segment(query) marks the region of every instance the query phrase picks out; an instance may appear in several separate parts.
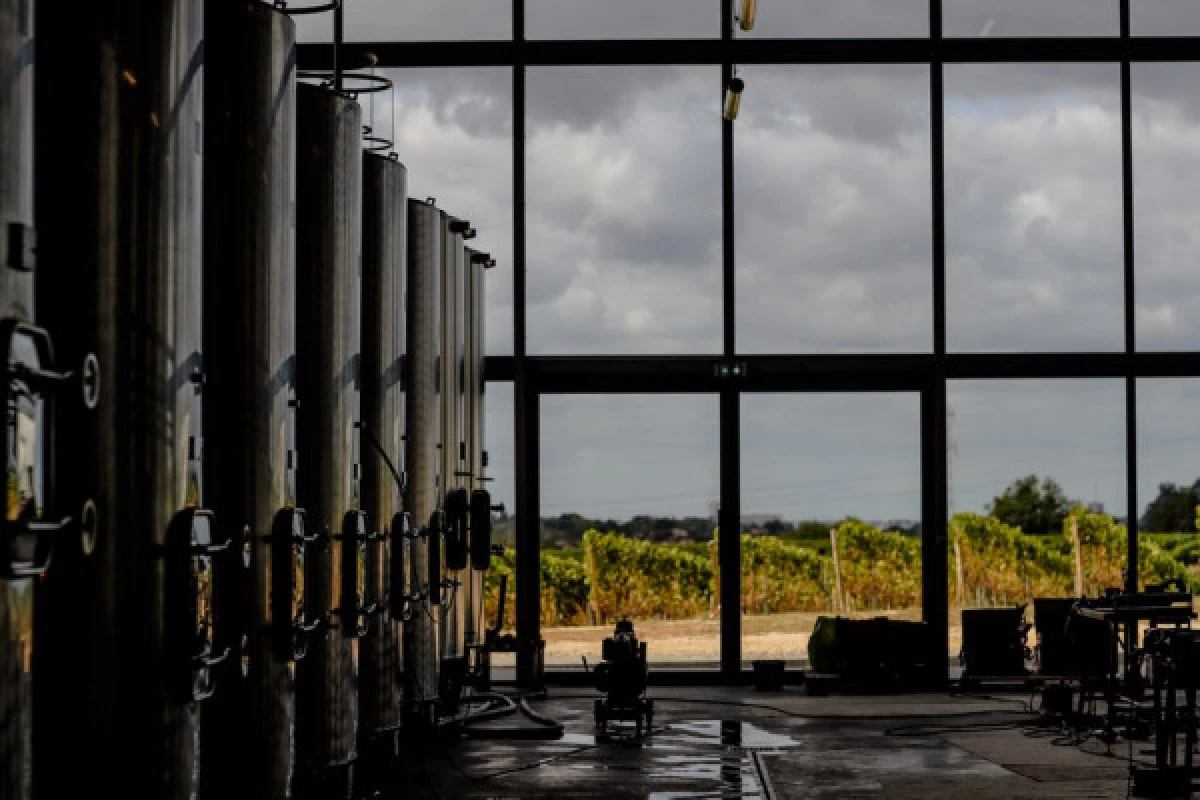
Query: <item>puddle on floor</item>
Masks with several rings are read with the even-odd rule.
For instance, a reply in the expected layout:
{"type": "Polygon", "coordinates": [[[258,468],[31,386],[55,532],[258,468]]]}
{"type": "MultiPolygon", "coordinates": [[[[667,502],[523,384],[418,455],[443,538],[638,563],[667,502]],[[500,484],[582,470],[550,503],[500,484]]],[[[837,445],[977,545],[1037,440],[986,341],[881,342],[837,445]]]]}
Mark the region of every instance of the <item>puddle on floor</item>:
{"type": "Polygon", "coordinates": [[[741,748],[747,750],[772,750],[798,747],[801,743],[788,735],[774,733],[750,722],[735,720],[700,720],[671,723],[665,733],[655,734],[652,738],[654,744],[661,742],[674,742],[685,745],[704,745],[741,748]]]}

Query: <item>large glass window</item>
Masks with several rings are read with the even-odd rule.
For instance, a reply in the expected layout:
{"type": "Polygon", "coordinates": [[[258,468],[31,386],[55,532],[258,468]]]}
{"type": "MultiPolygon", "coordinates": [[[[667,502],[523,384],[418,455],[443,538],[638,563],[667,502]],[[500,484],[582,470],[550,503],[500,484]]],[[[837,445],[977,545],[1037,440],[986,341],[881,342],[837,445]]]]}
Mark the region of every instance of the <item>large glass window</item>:
{"type": "Polygon", "coordinates": [[[808,640],[818,614],[919,619],[921,615],[921,542],[919,526],[921,500],[920,397],[916,394],[771,395],[744,395],[741,406],[742,524],[742,660],[784,659],[796,664],[806,662],[808,640]]]}
{"type": "Polygon", "coordinates": [[[1110,587],[1122,587],[1126,561],[1125,404],[1123,380],[1063,380],[953,381],[948,386],[948,426],[949,456],[951,653],[957,653],[961,645],[960,609],[1025,605],[1034,597],[1072,597],[1078,589],[1093,597],[1110,587]]]}
{"type": "MultiPolygon", "coordinates": [[[[929,0],[788,0],[784,2],[759,2],[755,28],[749,33],[737,31],[738,37],[783,38],[917,38],[927,36],[929,31],[929,0]]],[[[735,1],[735,9],[741,4],[735,1]]]]}
{"type": "Polygon", "coordinates": [[[485,294],[486,316],[486,351],[490,356],[513,354],[513,257],[512,74],[509,68],[436,68],[432,69],[395,69],[385,72],[395,83],[395,91],[361,96],[365,121],[378,136],[393,140],[399,159],[407,165],[409,196],[420,198],[436,197],[437,205],[450,213],[470,220],[479,233],[471,245],[494,256],[498,266],[487,274],[485,294]]]}
{"type": "Polygon", "coordinates": [[[1119,0],[943,0],[943,29],[946,36],[967,37],[1010,36],[1117,36],[1120,31],[1119,0]]]}
{"type": "Polygon", "coordinates": [[[1138,381],[1138,491],[1140,520],[1139,533],[1143,542],[1148,542],[1152,553],[1159,551],[1178,560],[1180,569],[1193,571],[1200,560],[1200,539],[1196,538],[1197,518],[1200,514],[1200,460],[1197,456],[1200,439],[1200,378],[1182,379],[1142,379],[1138,381]]]}
{"type": "Polygon", "coordinates": [[[1135,210],[1137,343],[1139,350],[1175,350],[1200,348],[1200,283],[1197,279],[1200,250],[1200,232],[1195,224],[1200,208],[1200,108],[1195,101],[1195,86],[1200,77],[1200,64],[1192,63],[1134,64],[1132,76],[1135,210]]]}
{"type": "Polygon", "coordinates": [[[538,354],[648,354],[715,353],[721,349],[721,258],[720,73],[717,67],[638,67],[531,68],[528,72],[527,189],[528,352],[538,354]]]}
{"type": "Polygon", "coordinates": [[[1137,36],[1180,36],[1200,34],[1200,5],[1192,0],[1131,0],[1131,32],[1137,36]]]}
{"type": "Polygon", "coordinates": [[[929,86],[928,66],[750,66],[740,72],[748,87],[736,130],[737,308],[738,348],[744,353],[921,352],[932,348],[932,245],[929,86]]]}
{"type": "Polygon", "coordinates": [[[1200,378],[1181,379],[1142,379],[1137,382],[1139,538],[1140,577],[1143,584],[1178,578],[1194,588],[1200,576],[1200,525],[1200,460],[1197,456],[1197,446],[1200,442],[1200,378]]]}
{"type": "Polygon", "coordinates": [[[620,617],[634,620],[641,638],[649,642],[649,658],[654,665],[714,665],[720,660],[714,536],[716,502],[719,496],[718,399],[711,396],[673,395],[546,396],[541,399],[542,625],[548,667],[582,667],[582,658],[593,664],[600,659],[602,642],[620,617]]]}
{"type": "Polygon", "coordinates": [[[720,35],[720,0],[525,0],[527,39],[636,39],[716,37],[720,35]]]}
{"type": "MultiPolygon", "coordinates": [[[[344,22],[344,39],[351,42],[494,40],[512,38],[512,9],[510,0],[364,0],[353,0],[345,3],[344,22]]],[[[296,15],[298,40],[302,42],[332,42],[332,14],[296,15]]]]}
{"type": "Polygon", "coordinates": [[[1001,64],[946,66],[946,134],[947,338],[951,351],[1115,351],[1124,349],[1124,279],[1119,70],[1117,64],[1001,64]]]}

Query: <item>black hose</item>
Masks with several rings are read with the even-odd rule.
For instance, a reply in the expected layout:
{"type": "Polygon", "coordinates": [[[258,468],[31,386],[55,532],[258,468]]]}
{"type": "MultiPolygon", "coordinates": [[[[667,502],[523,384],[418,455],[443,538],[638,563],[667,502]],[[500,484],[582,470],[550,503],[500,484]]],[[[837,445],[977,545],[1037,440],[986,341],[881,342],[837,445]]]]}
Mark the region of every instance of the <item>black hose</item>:
{"type": "Polygon", "coordinates": [[[538,740],[549,741],[561,739],[564,734],[564,727],[561,723],[537,713],[528,705],[527,699],[523,698],[518,702],[505,695],[489,693],[476,695],[473,699],[480,698],[503,703],[500,707],[487,709],[468,715],[458,727],[458,731],[464,738],[476,740],[538,740]],[[515,726],[485,726],[478,724],[519,712],[532,722],[534,726],[523,725],[515,726]]]}

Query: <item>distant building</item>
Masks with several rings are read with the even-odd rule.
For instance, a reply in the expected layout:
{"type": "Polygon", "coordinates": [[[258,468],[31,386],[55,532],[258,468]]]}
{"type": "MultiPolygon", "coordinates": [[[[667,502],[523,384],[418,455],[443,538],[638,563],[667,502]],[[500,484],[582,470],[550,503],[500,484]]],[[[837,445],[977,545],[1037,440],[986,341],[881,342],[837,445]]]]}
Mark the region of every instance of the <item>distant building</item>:
{"type": "MultiPolygon", "coordinates": [[[[783,524],[783,515],[776,513],[743,513],[740,518],[741,528],[752,531],[765,529],[770,526],[779,526],[783,524]]],[[[719,514],[719,506],[715,503],[709,503],[710,518],[717,522],[719,514]]]]}

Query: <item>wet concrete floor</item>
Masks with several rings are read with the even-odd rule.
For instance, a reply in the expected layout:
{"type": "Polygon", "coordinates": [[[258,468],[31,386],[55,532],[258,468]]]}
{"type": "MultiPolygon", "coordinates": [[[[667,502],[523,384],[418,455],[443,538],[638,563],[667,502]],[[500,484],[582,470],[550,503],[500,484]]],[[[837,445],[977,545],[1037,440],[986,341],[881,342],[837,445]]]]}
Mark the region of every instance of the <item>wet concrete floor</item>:
{"type": "Polygon", "coordinates": [[[1033,727],[1024,696],[979,697],[932,694],[879,697],[855,696],[807,697],[797,690],[767,695],[739,689],[652,689],[656,710],[652,734],[641,739],[619,732],[608,738],[597,738],[592,716],[592,693],[577,689],[556,691],[531,705],[540,713],[564,723],[566,734],[555,742],[481,741],[428,742],[410,753],[386,798],[644,798],[655,800],[862,798],[985,800],[1004,798],[1125,798],[1127,791],[1127,746],[1123,743],[1109,749],[1094,739],[1078,744],[1060,731],[1033,727]]]}

